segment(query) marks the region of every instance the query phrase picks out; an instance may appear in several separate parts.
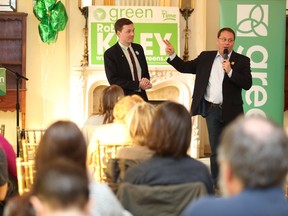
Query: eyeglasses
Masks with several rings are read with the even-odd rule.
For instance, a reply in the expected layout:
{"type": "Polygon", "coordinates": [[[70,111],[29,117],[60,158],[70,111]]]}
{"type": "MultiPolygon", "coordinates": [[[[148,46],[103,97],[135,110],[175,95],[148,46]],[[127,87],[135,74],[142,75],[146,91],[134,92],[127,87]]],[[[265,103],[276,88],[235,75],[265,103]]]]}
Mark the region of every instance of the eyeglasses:
{"type": "Polygon", "coordinates": [[[221,38],[217,38],[220,40],[223,42],[229,41],[228,42],[230,43],[235,41],[233,39],[221,38]]]}

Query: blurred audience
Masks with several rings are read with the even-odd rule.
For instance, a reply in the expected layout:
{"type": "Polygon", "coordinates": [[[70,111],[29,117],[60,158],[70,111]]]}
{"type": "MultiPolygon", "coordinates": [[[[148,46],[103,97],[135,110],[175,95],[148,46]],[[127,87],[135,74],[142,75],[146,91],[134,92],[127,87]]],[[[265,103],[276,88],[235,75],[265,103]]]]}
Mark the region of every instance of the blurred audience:
{"type": "Polygon", "coordinates": [[[113,114],[113,109],[117,101],[124,97],[124,93],[123,89],[119,86],[115,85],[111,85],[111,86],[106,87],[102,92],[99,105],[99,109],[97,113],[93,113],[86,121],[83,126],[82,131],[86,140],[88,144],[94,132],[96,127],[103,124],[112,123],[114,119],[113,114]]]}
{"type": "Polygon", "coordinates": [[[208,193],[213,194],[214,192],[211,176],[206,165],[199,161],[194,159],[187,155],[187,151],[190,146],[192,126],[191,117],[187,109],[183,105],[169,101],[158,106],[157,111],[156,112],[146,139],[146,145],[155,152],[154,156],[150,159],[145,161],[142,163],[128,169],[125,176],[124,181],[134,184],[151,185],[169,185],[196,182],[203,182],[205,185],[208,193]]]}
{"type": "Polygon", "coordinates": [[[37,176],[31,190],[32,196],[30,197],[30,201],[34,209],[37,216],[47,216],[45,215],[54,216],[65,216],[63,215],[76,216],[89,215],[89,209],[88,205],[89,201],[89,181],[87,171],[81,166],[74,161],[63,158],[57,158],[43,166],[41,170],[38,170],[37,176]]]}
{"type": "Polygon", "coordinates": [[[223,198],[215,198],[209,197],[190,204],[183,214],[185,216],[205,216],[209,215],[218,216],[241,216],[245,215],[262,216],[272,216],[270,215],[284,216],[288,215],[288,203],[285,197],[283,185],[284,185],[288,170],[288,139],[283,129],[263,117],[255,116],[250,117],[239,117],[223,131],[222,137],[218,151],[219,156],[220,174],[220,187],[224,196],[223,198]]]}
{"type": "Polygon", "coordinates": [[[1,156],[0,154],[1,160],[1,170],[0,175],[1,179],[0,190],[0,213],[3,212],[4,206],[5,208],[5,203],[12,197],[18,194],[17,172],[16,171],[16,155],[12,146],[0,133],[0,144],[1,156]]]}
{"type": "MultiPolygon", "coordinates": [[[[85,140],[83,135],[81,131],[75,123],[68,121],[57,121],[50,126],[46,131],[41,140],[38,147],[36,155],[36,177],[36,181],[38,176],[48,163],[55,159],[62,158],[73,161],[81,167],[88,172],[86,165],[86,152],[87,148],[85,140]]],[[[90,215],[95,216],[105,215],[109,216],[124,215],[129,215],[131,214],[123,209],[123,208],[111,190],[106,184],[98,183],[90,179],[89,185],[91,206],[90,215]],[[113,208],[110,208],[112,204],[113,208]]]]}
{"type": "Polygon", "coordinates": [[[35,216],[35,211],[30,201],[31,193],[32,192],[26,192],[19,196],[15,196],[10,199],[9,199],[8,203],[5,207],[3,216],[35,216]]]}
{"type": "Polygon", "coordinates": [[[132,140],[132,147],[127,147],[119,148],[116,153],[116,159],[109,159],[106,172],[107,181],[115,193],[117,193],[118,185],[122,182],[127,169],[152,157],[152,155],[155,153],[145,145],[145,140],[153,119],[155,111],[156,111],[155,106],[145,102],[137,104],[130,110],[126,116],[125,123],[129,131],[130,136],[132,140]]]}
{"type": "Polygon", "coordinates": [[[99,143],[103,144],[107,144],[132,143],[132,140],[127,129],[125,125],[125,118],[128,113],[136,104],[144,102],[144,101],[140,96],[136,95],[126,96],[117,102],[114,107],[113,113],[114,119],[113,123],[98,126],[95,131],[92,137],[88,146],[87,164],[91,168],[91,172],[94,173],[92,161],[93,154],[96,150],[97,146],[99,143]]]}

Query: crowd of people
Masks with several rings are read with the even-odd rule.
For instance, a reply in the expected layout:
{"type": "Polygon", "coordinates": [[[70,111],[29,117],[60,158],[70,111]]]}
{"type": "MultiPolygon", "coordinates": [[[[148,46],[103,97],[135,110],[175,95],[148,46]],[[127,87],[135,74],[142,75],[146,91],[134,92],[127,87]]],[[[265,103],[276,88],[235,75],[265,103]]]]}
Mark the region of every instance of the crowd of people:
{"type": "Polygon", "coordinates": [[[192,107],[192,115],[200,114],[206,118],[211,146],[211,171],[205,164],[187,154],[191,143],[192,121],[189,111],[182,105],[173,101],[166,101],[157,106],[149,103],[146,91],[152,87],[142,46],[134,43],[134,26],[132,20],[121,18],[115,22],[115,32],[120,40],[104,53],[106,75],[110,85],[103,90],[100,100],[99,111],[91,115],[81,129],[73,122],[66,120],[56,121],[47,128],[38,146],[35,158],[35,171],[34,182],[29,191],[21,195],[17,194],[16,156],[11,146],[5,138],[0,135],[0,189],[1,213],[5,216],[65,216],[93,216],[170,215],[199,216],[219,215],[288,216],[288,206],[284,188],[288,170],[288,138],[283,129],[266,118],[258,116],[244,117],[243,112],[241,91],[249,89],[252,84],[250,62],[248,58],[233,51],[235,32],[229,28],[220,29],[217,36],[218,51],[202,52],[196,59],[185,62],[177,56],[171,43],[165,39],[168,62],[180,72],[196,74],[195,86],[192,107]],[[107,182],[99,182],[96,175],[92,158],[96,151],[98,144],[112,144],[129,143],[130,147],[118,148],[115,157],[109,159],[105,172],[107,182]],[[139,209],[128,208],[126,204],[134,201],[129,197],[139,189],[131,186],[144,186],[134,200],[141,200],[141,206],[146,205],[149,211],[139,213],[139,209]],[[177,206],[177,211],[167,207],[169,202],[177,206]],[[152,187],[157,194],[149,192],[152,187]],[[158,199],[147,199],[154,195],[158,199]],[[172,185],[172,193],[167,189],[172,185]]]}

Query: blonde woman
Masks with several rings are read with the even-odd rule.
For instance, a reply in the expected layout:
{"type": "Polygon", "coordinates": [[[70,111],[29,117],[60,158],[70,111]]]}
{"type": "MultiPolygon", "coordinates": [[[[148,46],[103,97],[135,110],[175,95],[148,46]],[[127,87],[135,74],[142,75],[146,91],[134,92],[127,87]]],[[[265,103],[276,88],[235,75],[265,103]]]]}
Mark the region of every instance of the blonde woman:
{"type": "Polygon", "coordinates": [[[138,103],[141,103],[145,101],[139,96],[137,95],[130,96],[126,96],[118,101],[115,105],[113,112],[114,119],[113,123],[101,125],[96,128],[94,133],[90,141],[88,146],[87,163],[93,175],[95,171],[93,167],[95,167],[93,163],[93,155],[96,151],[98,144],[116,144],[131,143],[132,141],[128,131],[125,125],[125,120],[126,116],[131,109],[138,103]]]}
{"type": "Polygon", "coordinates": [[[152,105],[148,103],[144,102],[143,103],[135,105],[129,112],[126,118],[126,127],[128,128],[131,139],[132,139],[133,147],[126,147],[122,148],[117,151],[116,158],[119,158],[135,160],[144,160],[149,159],[153,155],[153,151],[148,148],[145,144],[144,140],[145,140],[149,129],[151,125],[156,108],[152,105]]]}

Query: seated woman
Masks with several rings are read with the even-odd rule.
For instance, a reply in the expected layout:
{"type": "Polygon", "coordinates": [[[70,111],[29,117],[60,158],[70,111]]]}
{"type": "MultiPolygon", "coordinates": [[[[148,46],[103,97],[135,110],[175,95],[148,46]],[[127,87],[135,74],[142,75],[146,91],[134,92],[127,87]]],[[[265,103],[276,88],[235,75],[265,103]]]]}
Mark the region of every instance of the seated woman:
{"type": "Polygon", "coordinates": [[[164,102],[163,104],[159,105],[155,114],[145,142],[148,147],[155,152],[154,156],[150,159],[140,164],[128,169],[125,176],[124,181],[134,184],[151,185],[169,185],[196,182],[203,182],[205,185],[208,193],[213,194],[214,192],[211,176],[207,167],[201,162],[190,157],[187,153],[188,149],[190,146],[192,126],[191,116],[187,110],[183,105],[173,102],[164,102]]]}
{"type": "MultiPolygon", "coordinates": [[[[78,126],[74,123],[70,121],[57,121],[50,126],[45,132],[39,144],[35,158],[36,180],[38,175],[40,175],[42,169],[50,162],[59,158],[65,158],[69,160],[73,161],[83,168],[82,169],[88,172],[88,169],[86,165],[86,160],[87,146],[83,135],[81,131],[78,126]]],[[[106,184],[98,183],[91,178],[89,184],[91,205],[90,214],[91,216],[108,215],[120,215],[118,216],[130,215],[130,212],[125,211],[111,190],[106,184]],[[113,208],[110,208],[112,204],[113,208]]],[[[8,201],[8,205],[10,204],[8,201]]]]}
{"type": "Polygon", "coordinates": [[[128,168],[150,158],[155,153],[145,145],[145,140],[156,110],[154,106],[146,102],[142,102],[134,106],[128,113],[125,119],[125,123],[129,131],[130,136],[132,140],[132,147],[127,147],[119,148],[116,153],[116,159],[111,159],[108,163],[106,173],[108,183],[115,193],[117,192],[118,184],[122,182],[125,173],[128,168]]]}
{"type": "MultiPolygon", "coordinates": [[[[126,96],[118,101],[115,105],[113,112],[114,119],[113,123],[98,126],[95,131],[92,137],[88,146],[87,159],[87,163],[90,168],[92,173],[94,173],[93,166],[94,168],[93,159],[93,154],[96,152],[98,144],[121,144],[125,143],[128,144],[132,144],[132,141],[128,131],[125,125],[125,118],[128,112],[138,103],[141,103],[145,101],[139,96],[137,95],[130,96],[126,96]]],[[[94,177],[97,179],[97,176],[94,177]]]]}
{"type": "Polygon", "coordinates": [[[112,123],[114,119],[113,114],[113,109],[115,105],[120,99],[124,97],[124,93],[123,89],[119,86],[115,85],[113,85],[106,87],[102,92],[100,101],[99,110],[97,113],[93,113],[86,121],[83,126],[82,131],[87,143],[89,143],[90,139],[94,132],[96,127],[103,124],[112,123]]]}
{"type": "Polygon", "coordinates": [[[125,118],[125,122],[126,126],[129,130],[130,138],[131,136],[133,147],[126,147],[118,149],[116,154],[116,158],[119,158],[135,160],[145,160],[150,158],[155,153],[145,145],[145,141],[148,131],[150,128],[156,109],[153,105],[148,103],[144,102],[134,106],[129,112],[125,118]]]}

